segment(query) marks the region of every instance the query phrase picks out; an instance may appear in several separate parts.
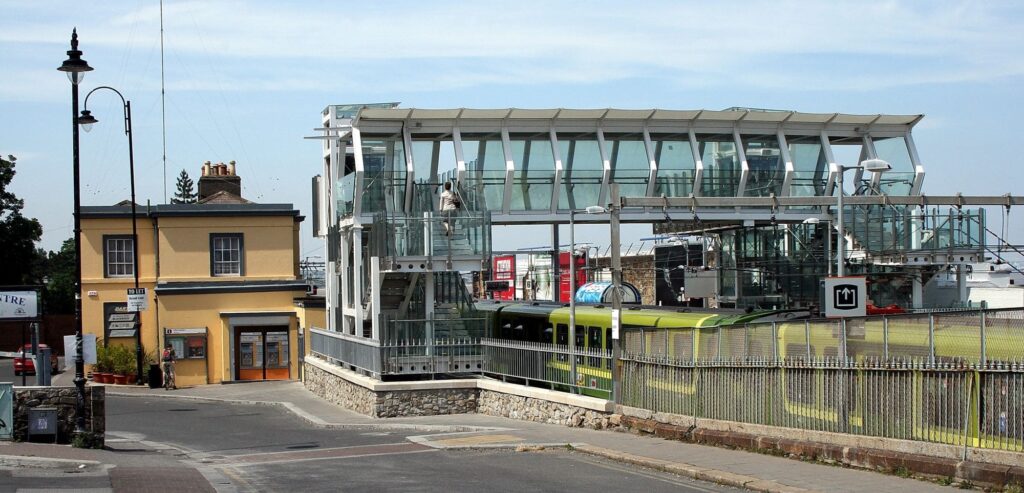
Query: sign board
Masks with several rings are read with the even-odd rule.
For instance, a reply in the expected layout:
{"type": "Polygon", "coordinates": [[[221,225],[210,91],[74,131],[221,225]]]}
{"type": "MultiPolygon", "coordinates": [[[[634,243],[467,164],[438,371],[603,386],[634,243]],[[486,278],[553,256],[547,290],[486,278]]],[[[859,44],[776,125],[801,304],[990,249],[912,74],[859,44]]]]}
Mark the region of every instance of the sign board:
{"type": "Polygon", "coordinates": [[[148,309],[148,303],[147,288],[127,288],[127,309],[130,311],[144,311],[148,309]]]}
{"type": "Polygon", "coordinates": [[[825,316],[830,318],[841,317],[866,317],[866,302],[867,294],[865,277],[829,277],[824,280],[825,316]]]}
{"type": "MultiPolygon", "coordinates": [[[[93,334],[83,334],[83,351],[85,364],[96,364],[96,336],[93,334]]],[[[75,366],[76,352],[75,335],[68,335],[64,337],[65,369],[72,370],[75,366]]]]}
{"type": "Polygon", "coordinates": [[[29,319],[38,318],[38,291],[33,291],[17,290],[15,291],[0,291],[0,319],[29,319]]]}
{"type": "Polygon", "coordinates": [[[13,416],[13,383],[0,383],[0,440],[12,440],[14,423],[13,416]]]}
{"type": "Polygon", "coordinates": [[[620,339],[619,334],[620,324],[620,314],[621,310],[613,309],[612,312],[612,339],[616,340],[620,339]]]}

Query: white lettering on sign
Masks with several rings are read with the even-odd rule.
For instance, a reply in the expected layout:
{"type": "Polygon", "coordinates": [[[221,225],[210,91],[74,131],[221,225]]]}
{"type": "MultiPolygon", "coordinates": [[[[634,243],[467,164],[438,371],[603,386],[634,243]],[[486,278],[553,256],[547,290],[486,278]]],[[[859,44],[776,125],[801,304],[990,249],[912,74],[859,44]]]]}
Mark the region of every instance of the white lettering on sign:
{"type": "Polygon", "coordinates": [[[129,288],[127,291],[127,311],[144,311],[148,309],[148,297],[146,288],[129,288]]]}

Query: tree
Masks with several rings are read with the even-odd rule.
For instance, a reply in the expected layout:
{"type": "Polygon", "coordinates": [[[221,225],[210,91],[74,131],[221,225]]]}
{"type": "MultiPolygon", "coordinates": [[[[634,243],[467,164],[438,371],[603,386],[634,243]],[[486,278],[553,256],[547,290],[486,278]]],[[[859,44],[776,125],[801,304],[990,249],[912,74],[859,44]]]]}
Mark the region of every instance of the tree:
{"type": "Polygon", "coordinates": [[[74,313],[75,275],[75,247],[74,238],[69,238],[63,242],[61,249],[56,252],[51,252],[47,255],[44,269],[46,281],[43,293],[44,306],[47,313],[74,313]]]}
{"type": "Polygon", "coordinates": [[[185,170],[182,169],[177,179],[176,186],[176,193],[172,199],[172,203],[177,204],[192,204],[197,202],[197,197],[194,191],[194,183],[185,170]]]}
{"type": "Polygon", "coordinates": [[[37,268],[40,264],[35,244],[41,238],[42,230],[40,223],[35,218],[26,218],[20,213],[25,203],[8,189],[15,175],[15,156],[9,155],[6,160],[0,155],[0,247],[3,251],[3,260],[0,264],[0,285],[36,284],[42,279],[37,268]]]}

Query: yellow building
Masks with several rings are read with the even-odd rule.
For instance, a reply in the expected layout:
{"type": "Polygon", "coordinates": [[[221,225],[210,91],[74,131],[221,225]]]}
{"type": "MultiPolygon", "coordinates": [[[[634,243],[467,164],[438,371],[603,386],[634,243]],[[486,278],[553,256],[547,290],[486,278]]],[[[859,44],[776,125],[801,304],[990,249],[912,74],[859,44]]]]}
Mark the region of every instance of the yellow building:
{"type": "MultiPolygon", "coordinates": [[[[177,352],[177,385],[185,386],[243,380],[298,379],[299,321],[295,299],[305,297],[307,286],[298,276],[299,225],[303,218],[291,204],[254,204],[222,190],[204,197],[201,179],[199,204],[174,204],[138,207],[139,286],[147,289],[148,309],[141,313],[141,343],[148,357],[144,369],[168,342],[177,352]]],[[[134,287],[131,214],[129,205],[82,207],[82,309],[83,331],[105,341],[109,345],[129,345],[134,351],[136,339],[133,317],[126,309],[127,289],[134,287]]]]}

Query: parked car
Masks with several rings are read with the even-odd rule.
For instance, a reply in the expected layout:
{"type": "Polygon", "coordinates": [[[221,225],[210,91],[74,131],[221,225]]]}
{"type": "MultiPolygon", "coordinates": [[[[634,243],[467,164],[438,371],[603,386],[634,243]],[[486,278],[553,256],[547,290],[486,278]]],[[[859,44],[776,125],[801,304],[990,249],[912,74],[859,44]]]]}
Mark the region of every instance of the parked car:
{"type": "MultiPolygon", "coordinates": [[[[24,345],[24,358],[22,358],[22,353],[19,351],[14,359],[14,374],[17,376],[23,373],[27,375],[34,375],[36,372],[34,364],[34,355],[32,351],[31,343],[24,345]]],[[[51,351],[50,356],[51,374],[57,374],[59,370],[58,356],[51,351]]],[[[48,348],[47,344],[38,344],[40,349],[48,348]]]]}

